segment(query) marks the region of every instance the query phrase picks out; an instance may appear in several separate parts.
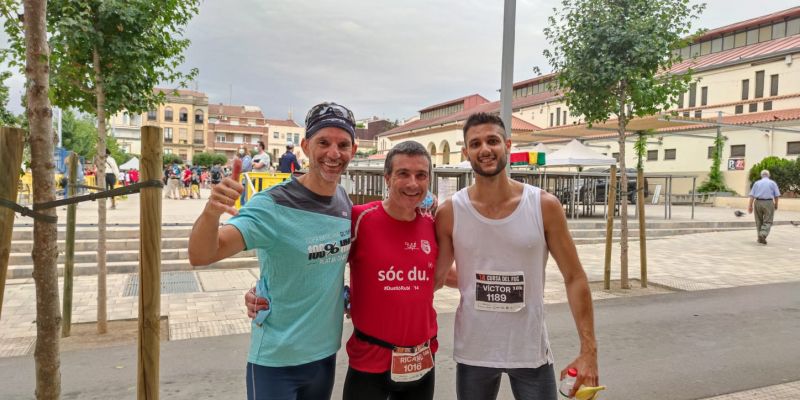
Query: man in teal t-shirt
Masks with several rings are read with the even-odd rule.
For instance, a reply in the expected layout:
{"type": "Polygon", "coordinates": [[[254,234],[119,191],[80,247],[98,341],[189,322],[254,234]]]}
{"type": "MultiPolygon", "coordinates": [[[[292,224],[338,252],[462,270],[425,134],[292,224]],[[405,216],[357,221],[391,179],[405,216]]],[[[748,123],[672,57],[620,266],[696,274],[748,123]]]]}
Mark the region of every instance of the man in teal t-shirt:
{"type": "Polygon", "coordinates": [[[351,110],[335,103],[322,103],[312,108],[306,117],[306,134],[300,145],[310,161],[309,172],[298,179],[289,181],[257,194],[239,211],[233,207],[244,188],[234,179],[227,178],[213,188],[205,209],[195,223],[189,242],[189,257],[192,265],[207,265],[245,250],[256,249],[260,265],[259,294],[270,299],[270,313],[253,323],[247,370],[247,399],[329,399],[333,388],[336,354],[341,344],[343,301],[343,272],[349,251],[351,203],[343,188],[338,185],[339,179],[357,150],[354,141],[355,121],[351,110]],[[220,216],[224,213],[235,215],[220,228],[220,216]]]}

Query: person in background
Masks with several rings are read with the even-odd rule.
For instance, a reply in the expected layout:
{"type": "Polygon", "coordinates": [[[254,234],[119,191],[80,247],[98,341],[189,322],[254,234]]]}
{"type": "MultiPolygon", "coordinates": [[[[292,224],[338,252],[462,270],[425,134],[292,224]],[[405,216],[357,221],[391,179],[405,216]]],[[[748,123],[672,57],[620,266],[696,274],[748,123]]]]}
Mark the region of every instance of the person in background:
{"type": "Polygon", "coordinates": [[[190,194],[191,186],[191,178],[192,172],[188,165],[184,165],[184,168],[181,173],[181,184],[182,182],[181,191],[181,199],[189,198],[191,193],[190,194]]]}
{"type": "Polygon", "coordinates": [[[286,151],[280,158],[278,164],[278,172],[285,173],[292,173],[301,168],[294,153],[293,154],[294,145],[292,142],[288,142],[286,146],[286,151]]]}
{"type": "Polygon", "coordinates": [[[191,177],[191,193],[190,197],[193,198],[199,199],[201,198],[200,193],[200,176],[198,172],[199,171],[193,171],[191,177]]]}
{"type": "Polygon", "coordinates": [[[242,161],[242,173],[252,172],[253,163],[251,155],[247,152],[246,148],[242,146],[238,150],[237,155],[242,161]]]}
{"type": "Polygon", "coordinates": [[[752,187],[749,197],[748,213],[752,214],[755,209],[755,218],[757,233],[757,242],[766,245],[767,243],[766,239],[770,232],[774,217],[774,213],[778,208],[778,199],[780,196],[780,192],[776,183],[770,179],[770,172],[765,169],[760,172],[761,179],[755,182],[752,187]]]}
{"type": "Polygon", "coordinates": [[[215,185],[216,185],[220,183],[223,177],[223,172],[221,167],[219,163],[214,163],[210,170],[210,179],[212,190],[215,185]]]}
{"type": "Polygon", "coordinates": [[[258,141],[258,148],[257,146],[258,153],[253,157],[253,161],[252,172],[269,172],[271,164],[271,156],[265,152],[265,143],[262,141],[258,141]]]}
{"type": "MultiPolygon", "coordinates": [[[[117,181],[117,177],[119,176],[120,172],[115,159],[111,155],[110,149],[106,148],[106,160],[105,165],[106,175],[105,179],[106,183],[106,190],[114,189],[114,187],[117,181]]],[[[111,196],[111,209],[116,209],[116,202],[115,197],[111,196]]]]}

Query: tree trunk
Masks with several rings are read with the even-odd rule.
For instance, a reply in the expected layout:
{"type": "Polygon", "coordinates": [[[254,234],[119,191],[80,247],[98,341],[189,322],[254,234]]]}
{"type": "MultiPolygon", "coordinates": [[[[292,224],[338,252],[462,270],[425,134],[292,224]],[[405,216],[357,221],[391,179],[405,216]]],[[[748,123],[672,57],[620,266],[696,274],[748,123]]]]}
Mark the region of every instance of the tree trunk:
{"type": "MultiPolygon", "coordinates": [[[[102,334],[107,333],[107,276],[106,253],[106,218],[107,214],[106,203],[107,199],[98,199],[98,233],[97,256],[98,289],[97,298],[97,333],[102,334]]],[[[95,163],[97,170],[96,178],[98,186],[107,190],[112,188],[107,188],[105,178],[106,174],[114,171],[106,171],[106,125],[104,84],[103,84],[100,55],[95,47],[93,51],[93,66],[95,74],[95,83],[96,109],[98,128],[98,136],[95,163]]]]}
{"type": "MultiPolygon", "coordinates": [[[[33,179],[33,203],[47,202],[55,200],[54,164],[54,136],[52,130],[52,111],[49,99],[49,52],[46,33],[46,19],[47,5],[45,0],[24,0],[24,16],[27,88],[27,114],[30,130],[31,164],[33,179]]],[[[32,254],[34,269],[33,275],[36,291],[36,316],[37,336],[34,355],[36,368],[36,385],[35,394],[37,399],[59,399],[61,386],[59,344],[61,322],[57,268],[57,224],[36,220],[34,224],[34,244],[32,254]]],[[[56,210],[52,208],[40,211],[48,216],[56,216],[56,210]]]]}
{"type": "Polygon", "coordinates": [[[625,159],[625,134],[627,118],[625,99],[626,85],[624,81],[620,85],[620,93],[619,104],[620,110],[618,114],[619,136],[619,156],[620,178],[620,249],[621,289],[629,289],[628,274],[628,194],[627,173],[625,159]]]}

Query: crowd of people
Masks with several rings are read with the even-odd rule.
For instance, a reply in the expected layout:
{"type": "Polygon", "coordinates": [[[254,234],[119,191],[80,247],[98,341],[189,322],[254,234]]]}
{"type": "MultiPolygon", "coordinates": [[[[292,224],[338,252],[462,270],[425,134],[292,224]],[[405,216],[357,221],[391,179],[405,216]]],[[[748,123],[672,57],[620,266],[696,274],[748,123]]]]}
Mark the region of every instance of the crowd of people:
{"type": "Polygon", "coordinates": [[[465,122],[463,154],[476,173],[475,183],[441,204],[433,214],[420,208],[427,196],[432,164],[425,147],[409,140],[392,148],[385,159],[384,176],[389,195],[382,201],[354,206],[338,181],[356,152],[354,115],[348,108],[334,103],[322,103],[312,108],[306,116],[306,134],[300,145],[309,159],[308,173],[255,194],[239,211],[233,207],[244,189],[235,175],[213,187],[208,201],[195,223],[189,242],[189,258],[192,266],[208,265],[244,250],[257,249],[261,274],[256,286],[244,295],[249,317],[254,318],[245,375],[248,399],[331,399],[337,352],[341,345],[344,312],[352,317],[354,331],[346,346],[349,364],[342,395],[343,399],[432,399],[434,395],[438,324],[433,302],[433,291],[444,285],[459,289],[461,297],[455,324],[456,393],[459,399],[495,400],[502,375],[507,373],[515,399],[556,399],[554,362],[544,321],[543,290],[547,257],[552,254],[562,275],[580,341],[577,357],[560,372],[563,379],[569,369],[577,369],[576,384],[566,391],[574,393],[581,385],[597,386],[599,379],[591,293],[558,199],[538,188],[513,181],[504,173],[511,145],[500,117],[477,112],[465,122]],[[351,287],[344,288],[345,264],[349,262],[351,287]],[[219,224],[223,213],[234,215],[224,225],[219,224]]]}

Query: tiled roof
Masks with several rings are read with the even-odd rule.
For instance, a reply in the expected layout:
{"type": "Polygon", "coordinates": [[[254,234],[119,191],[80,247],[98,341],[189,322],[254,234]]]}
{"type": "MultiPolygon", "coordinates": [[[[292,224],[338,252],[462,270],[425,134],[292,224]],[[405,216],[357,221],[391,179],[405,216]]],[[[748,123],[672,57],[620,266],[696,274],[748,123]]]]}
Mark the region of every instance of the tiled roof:
{"type": "Polygon", "coordinates": [[[800,6],[784,10],[746,20],[707,31],[697,38],[695,40],[696,42],[714,37],[718,37],[728,33],[756,27],[760,25],[767,24],[798,16],[800,16],[800,6]]]}
{"type": "MultiPolygon", "coordinates": [[[[777,122],[800,120],[800,108],[779,110],[755,113],[722,116],[721,124],[738,125],[753,125],[777,122]]],[[[708,123],[716,123],[716,118],[698,119],[704,123],[675,125],[661,128],[654,130],[658,133],[682,132],[709,129],[713,129],[715,125],[709,125],[708,123]]],[[[579,137],[586,139],[607,139],[619,137],[617,132],[599,131],[595,134],[587,134],[579,137]]],[[[569,136],[565,135],[565,138],[553,138],[542,140],[542,142],[561,142],[575,138],[576,136],[569,136]]],[[[692,120],[691,118],[678,118],[683,121],[692,120]]],[[[609,123],[616,123],[610,119],[609,123]]],[[[636,134],[630,131],[629,135],[636,134]]]]}
{"type": "Polygon", "coordinates": [[[681,73],[686,71],[690,67],[696,70],[704,70],[727,65],[744,63],[754,61],[761,58],[780,55],[800,51],[800,35],[794,35],[789,37],[763,42],[758,44],[750,45],[710,54],[687,60],[673,66],[670,70],[671,73],[681,73]]]}
{"type": "Polygon", "coordinates": [[[532,132],[538,130],[542,129],[535,125],[516,117],[512,117],[512,131],[530,131],[532,132]]]}
{"type": "MultiPolygon", "coordinates": [[[[384,136],[446,124],[462,121],[465,121],[471,114],[479,112],[494,113],[499,113],[501,104],[499,100],[488,103],[481,104],[472,108],[448,115],[436,118],[424,119],[417,120],[397,127],[393,129],[378,135],[379,136],[384,136]]],[[[543,103],[551,99],[556,99],[561,97],[560,92],[544,92],[535,95],[524,97],[518,97],[512,101],[512,108],[517,109],[526,107],[537,104],[543,103]]],[[[540,128],[521,120],[518,121],[528,125],[516,124],[512,121],[512,130],[516,130],[518,126],[523,130],[539,130],[540,128]]]]}
{"type": "Polygon", "coordinates": [[[257,112],[255,106],[249,110],[243,105],[233,105],[213,104],[209,104],[209,115],[214,116],[225,116],[237,118],[251,118],[264,119],[264,115],[259,108],[257,112]]]}
{"type": "Polygon", "coordinates": [[[513,84],[513,88],[515,89],[532,83],[536,83],[544,81],[548,81],[555,78],[558,75],[555,73],[552,73],[540,76],[513,84]]]}
{"type": "Polygon", "coordinates": [[[421,113],[448,105],[460,103],[466,100],[474,98],[480,103],[490,102],[482,96],[478,94],[474,94],[466,96],[460,98],[444,102],[427,107],[418,111],[421,113]]]}
{"type": "Polygon", "coordinates": [[[225,123],[209,123],[208,126],[209,131],[215,131],[219,132],[221,131],[234,133],[235,132],[243,132],[265,134],[267,133],[267,126],[256,126],[240,125],[236,125],[225,123]]]}
{"type": "Polygon", "coordinates": [[[297,127],[299,127],[299,126],[295,121],[291,120],[266,119],[266,123],[269,125],[274,126],[297,127]]]}

